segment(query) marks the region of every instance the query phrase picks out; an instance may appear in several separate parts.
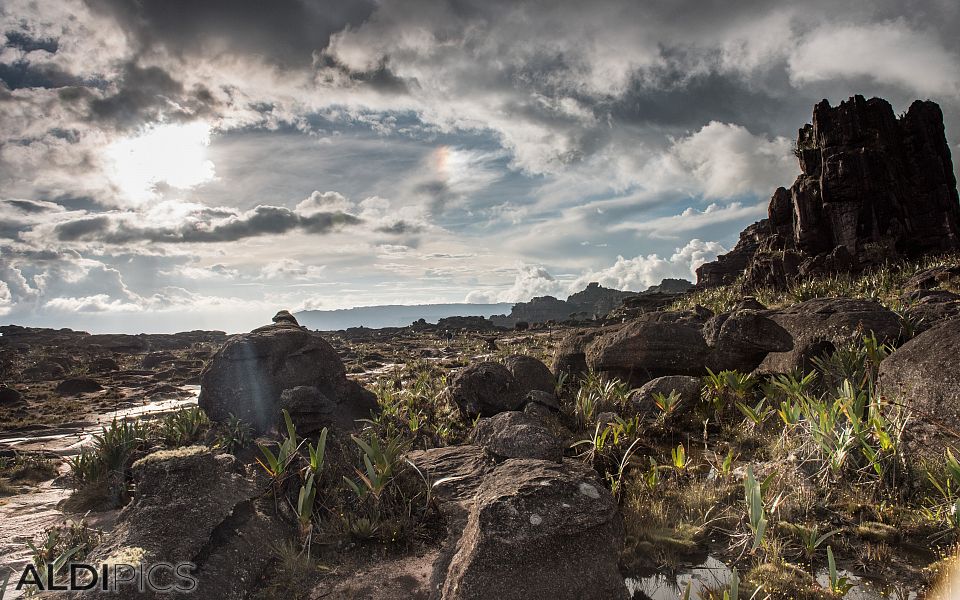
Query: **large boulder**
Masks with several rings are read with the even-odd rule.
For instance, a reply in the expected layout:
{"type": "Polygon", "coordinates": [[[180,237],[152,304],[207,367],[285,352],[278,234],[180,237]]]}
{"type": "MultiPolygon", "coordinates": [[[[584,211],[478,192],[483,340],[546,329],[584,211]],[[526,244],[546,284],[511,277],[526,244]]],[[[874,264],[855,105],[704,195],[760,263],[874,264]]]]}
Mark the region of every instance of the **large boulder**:
{"type": "Polygon", "coordinates": [[[276,323],[230,338],[201,372],[200,406],[213,421],[226,421],[232,414],[251,424],[258,433],[266,431],[282,422],[281,409],[288,406],[302,432],[326,425],[349,428],[359,419],[368,418],[379,409],[375,395],[346,377],[344,365],[335,350],[319,333],[311,332],[282,319],[276,323]]]}
{"type": "Polygon", "coordinates": [[[613,329],[578,329],[567,334],[560,342],[555,352],[551,369],[558,378],[563,374],[570,376],[579,376],[585,374],[589,369],[586,358],[586,349],[594,342],[596,338],[613,329]]]}
{"type": "Polygon", "coordinates": [[[536,390],[551,393],[555,393],[555,379],[549,368],[541,361],[533,357],[525,355],[511,355],[504,360],[504,365],[514,377],[524,393],[536,390]]]}
{"type": "Polygon", "coordinates": [[[856,341],[860,335],[873,333],[882,342],[892,342],[897,340],[901,332],[900,317],[877,302],[868,300],[845,298],[819,298],[806,301],[784,309],[767,312],[768,317],[788,332],[793,337],[793,348],[783,352],[770,352],[757,369],[762,373],[787,373],[802,369],[806,371],[811,368],[810,360],[832,351],[844,344],[856,341]]]}
{"type": "Polygon", "coordinates": [[[714,371],[726,369],[751,370],[761,363],[768,352],[789,350],[792,343],[790,335],[775,323],[756,310],[740,310],[715,316],[704,309],[683,312],[667,311],[645,314],[617,330],[598,337],[586,351],[587,363],[592,370],[615,376],[638,386],[658,377],[673,375],[701,376],[706,374],[708,368],[714,371]]]}
{"type": "MultiPolygon", "coordinates": [[[[196,566],[197,589],[186,595],[202,600],[221,598],[245,598],[252,593],[273,559],[264,549],[280,543],[292,533],[274,518],[272,500],[260,506],[260,487],[244,472],[242,464],[234,457],[226,454],[215,455],[202,445],[151,454],[135,463],[133,472],[137,487],[136,497],[121,513],[116,527],[92,553],[87,562],[145,564],[169,563],[174,565],[189,562],[196,566]]],[[[115,592],[91,591],[77,596],[86,599],[126,597],[125,593],[147,599],[170,597],[170,593],[148,592],[138,593],[133,584],[115,592]]],[[[176,584],[168,570],[158,570],[154,582],[162,584],[176,584]]]]}
{"type": "Polygon", "coordinates": [[[471,436],[473,442],[485,448],[490,454],[499,459],[518,458],[531,458],[561,462],[564,449],[563,441],[553,433],[548,426],[530,413],[515,411],[506,411],[491,417],[480,419],[471,436]]]}
{"type": "Polygon", "coordinates": [[[881,362],[879,376],[881,393],[889,399],[897,399],[913,411],[920,413],[924,421],[934,420],[954,426],[960,418],[960,372],[957,368],[957,358],[960,354],[960,319],[954,319],[927,330],[906,343],[881,362]]]}
{"type": "Polygon", "coordinates": [[[478,416],[489,417],[504,411],[515,411],[522,407],[524,396],[523,390],[512,374],[504,365],[494,362],[480,362],[465,367],[455,374],[451,380],[446,391],[449,399],[457,406],[464,417],[472,419],[478,416]]]}
{"type": "Polygon", "coordinates": [[[505,462],[488,474],[477,490],[468,517],[447,564],[440,560],[435,568],[435,578],[443,600],[494,598],[502,600],[526,600],[530,598],[550,598],[554,600],[571,600],[584,598],[625,599],[629,596],[617,564],[625,533],[616,502],[593,470],[578,461],[553,462],[527,459],[513,459],[505,462]]]}

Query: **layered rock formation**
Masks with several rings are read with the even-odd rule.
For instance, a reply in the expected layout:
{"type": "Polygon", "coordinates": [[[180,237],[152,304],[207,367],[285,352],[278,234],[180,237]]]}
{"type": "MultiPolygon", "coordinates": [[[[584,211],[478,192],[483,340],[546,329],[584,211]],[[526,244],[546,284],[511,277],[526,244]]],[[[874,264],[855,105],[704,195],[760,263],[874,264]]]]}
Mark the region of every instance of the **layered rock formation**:
{"type": "Polygon", "coordinates": [[[800,130],[796,150],[802,172],[790,189],[777,188],[768,206],[768,217],[744,229],[734,250],[697,270],[699,288],[731,283],[744,274],[746,287],[786,285],[798,277],[861,269],[898,256],[914,256],[960,248],[960,206],[949,146],[945,137],[942,112],[936,102],[916,100],[902,117],[896,117],[890,104],[883,99],[856,96],[832,108],[826,99],[814,107],[813,122],[800,130]]]}
{"type": "Polygon", "coordinates": [[[504,327],[514,327],[518,322],[539,323],[550,321],[585,320],[600,319],[632,302],[631,306],[640,307],[636,312],[643,312],[656,309],[671,303],[680,295],[690,290],[694,286],[686,280],[678,279],[664,279],[661,283],[642,292],[622,291],[603,287],[598,282],[592,282],[583,290],[570,295],[565,301],[551,296],[537,297],[528,302],[521,302],[516,304],[509,315],[494,315],[490,319],[494,324],[504,327]]]}

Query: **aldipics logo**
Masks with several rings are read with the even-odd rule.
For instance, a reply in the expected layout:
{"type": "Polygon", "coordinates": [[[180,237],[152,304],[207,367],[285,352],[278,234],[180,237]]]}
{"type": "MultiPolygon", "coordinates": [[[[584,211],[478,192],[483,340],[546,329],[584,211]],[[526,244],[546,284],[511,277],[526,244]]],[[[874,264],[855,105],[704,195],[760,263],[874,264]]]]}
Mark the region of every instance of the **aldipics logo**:
{"type": "MultiPolygon", "coordinates": [[[[61,565],[48,564],[45,569],[32,565],[27,565],[19,576],[13,590],[20,591],[50,592],[65,591],[83,591],[96,590],[116,593],[123,592],[127,598],[129,594],[138,592],[171,593],[190,593],[197,589],[198,581],[193,574],[197,566],[192,563],[174,563],[159,562],[150,564],[104,564],[72,563],[61,565]]],[[[9,572],[0,577],[0,600],[4,598],[13,573],[9,572]]]]}

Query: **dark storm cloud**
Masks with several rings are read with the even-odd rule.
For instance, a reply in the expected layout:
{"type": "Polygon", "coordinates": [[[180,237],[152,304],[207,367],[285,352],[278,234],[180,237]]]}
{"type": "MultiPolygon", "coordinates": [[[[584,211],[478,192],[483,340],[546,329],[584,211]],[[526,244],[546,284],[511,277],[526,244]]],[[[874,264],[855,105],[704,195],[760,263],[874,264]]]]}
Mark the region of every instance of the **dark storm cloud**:
{"type": "Polygon", "coordinates": [[[119,90],[114,94],[101,98],[92,99],[89,104],[91,118],[96,121],[111,122],[121,127],[136,126],[145,121],[157,119],[161,114],[174,120],[191,118],[208,113],[212,110],[216,102],[209,90],[201,85],[189,91],[184,89],[183,84],[162,68],[154,66],[143,68],[132,62],[127,62],[119,81],[119,90]]]}
{"type": "Polygon", "coordinates": [[[13,90],[28,88],[59,88],[72,85],[76,85],[81,82],[79,78],[68,73],[53,65],[47,64],[35,65],[25,60],[19,60],[9,64],[0,63],[0,80],[8,89],[13,90]]]}
{"type": "Polygon", "coordinates": [[[143,50],[161,47],[174,54],[191,54],[223,51],[247,55],[257,55],[282,67],[299,67],[312,65],[313,52],[327,47],[330,35],[350,25],[359,24],[369,16],[376,4],[369,0],[275,0],[268,2],[261,0],[86,0],[89,6],[112,17],[133,36],[143,50]]]}
{"type": "Polygon", "coordinates": [[[423,226],[415,223],[411,223],[404,220],[399,220],[391,224],[382,226],[375,228],[375,232],[398,235],[414,233],[418,233],[423,230],[423,226]]]}
{"type": "Polygon", "coordinates": [[[56,53],[59,47],[59,41],[54,38],[36,38],[25,32],[19,31],[11,31],[6,33],[6,46],[17,49],[23,52],[30,52],[41,50],[52,54],[56,53]]]}
{"type": "Polygon", "coordinates": [[[321,212],[307,215],[282,207],[262,205],[241,214],[232,213],[228,218],[216,217],[206,211],[194,216],[195,218],[175,226],[148,227],[140,225],[127,215],[101,215],[77,219],[61,223],[54,227],[54,233],[58,240],[65,242],[94,241],[116,244],[141,242],[168,243],[208,243],[231,242],[246,238],[268,235],[279,235],[299,230],[312,234],[326,234],[345,226],[358,224],[362,221],[358,217],[342,212],[321,212]]]}

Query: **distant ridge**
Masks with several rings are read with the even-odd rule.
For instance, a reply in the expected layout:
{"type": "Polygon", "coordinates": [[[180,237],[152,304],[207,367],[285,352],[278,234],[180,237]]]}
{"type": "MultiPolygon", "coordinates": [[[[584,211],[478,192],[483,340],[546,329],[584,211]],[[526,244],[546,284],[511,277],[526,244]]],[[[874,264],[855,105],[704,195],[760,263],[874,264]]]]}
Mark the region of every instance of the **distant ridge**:
{"type": "Polygon", "coordinates": [[[435,324],[441,318],[457,316],[478,316],[487,317],[508,312],[512,309],[514,303],[477,304],[463,303],[444,304],[400,305],[380,305],[331,310],[314,310],[298,312],[295,316],[300,324],[310,329],[325,331],[334,331],[354,327],[382,328],[387,327],[402,327],[407,326],[420,319],[435,324]]]}

